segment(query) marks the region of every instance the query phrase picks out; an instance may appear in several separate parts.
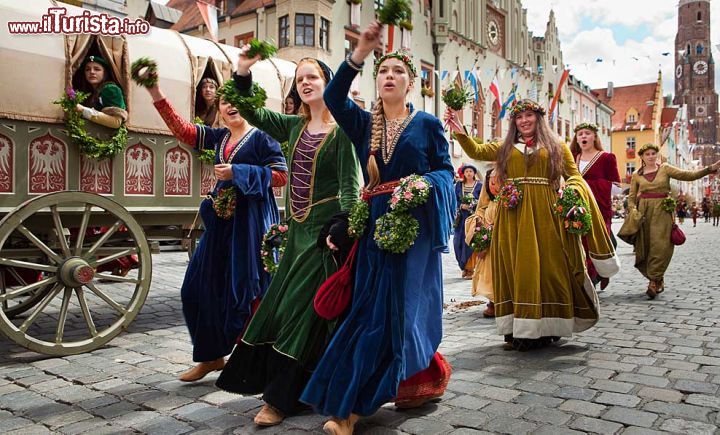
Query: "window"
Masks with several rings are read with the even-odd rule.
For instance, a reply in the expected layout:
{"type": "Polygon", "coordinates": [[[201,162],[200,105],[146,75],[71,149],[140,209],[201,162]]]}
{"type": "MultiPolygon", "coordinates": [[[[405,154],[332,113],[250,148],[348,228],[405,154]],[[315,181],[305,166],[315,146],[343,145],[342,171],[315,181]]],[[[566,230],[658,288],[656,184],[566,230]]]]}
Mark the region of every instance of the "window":
{"type": "Polygon", "coordinates": [[[287,47],[290,45],[289,30],[289,19],[288,14],[284,16],[279,18],[279,48],[287,47]]]}
{"type": "Polygon", "coordinates": [[[698,55],[702,55],[704,51],[704,47],[702,43],[698,43],[696,46],[696,54],[698,55]]]}
{"type": "Polygon", "coordinates": [[[626,163],[626,175],[631,175],[635,170],[635,162],[630,162],[626,163]]]}
{"type": "Polygon", "coordinates": [[[636,138],[634,137],[627,137],[626,140],[626,148],[629,149],[633,149],[633,151],[636,147],[636,138]]]}
{"type": "Polygon", "coordinates": [[[634,114],[628,114],[627,118],[627,122],[630,123],[635,123],[636,121],[636,115],[634,114]]]}
{"type": "Polygon", "coordinates": [[[234,38],[234,45],[237,47],[241,47],[246,44],[248,44],[253,37],[254,37],[254,33],[252,32],[248,32],[243,34],[237,35],[234,38]]]}
{"type": "Polygon", "coordinates": [[[700,22],[702,21],[702,13],[703,12],[699,11],[697,13],[697,21],[700,22]]]}
{"type": "Polygon", "coordinates": [[[321,18],[321,23],[320,27],[319,40],[320,47],[326,50],[329,50],[329,30],[330,24],[329,20],[325,19],[326,18],[321,18]]]}
{"type": "Polygon", "coordinates": [[[300,46],[314,46],[314,15],[308,14],[295,14],[295,45],[300,46]]]}
{"type": "Polygon", "coordinates": [[[374,0],[374,8],[376,11],[380,8],[384,6],[385,0],[374,0]]]}

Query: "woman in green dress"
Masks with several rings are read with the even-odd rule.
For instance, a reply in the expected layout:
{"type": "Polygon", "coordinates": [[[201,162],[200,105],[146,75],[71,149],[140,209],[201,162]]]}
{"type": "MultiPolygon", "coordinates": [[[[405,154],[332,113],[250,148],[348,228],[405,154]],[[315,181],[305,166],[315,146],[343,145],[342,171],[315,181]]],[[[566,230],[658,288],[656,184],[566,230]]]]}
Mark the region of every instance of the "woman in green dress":
{"type": "MultiPolygon", "coordinates": [[[[359,197],[359,168],[352,143],[335,122],[323,100],[323,92],[333,73],[326,65],[316,59],[304,58],[297,65],[294,86],[302,99],[298,115],[286,115],[263,109],[238,108],[245,119],[280,142],[288,141],[289,189],[285,211],[289,221],[286,250],[268,290],[242,338],[239,342],[217,382],[221,389],[242,394],[262,394],[265,405],[254,419],[256,424],[266,426],[278,424],[287,416],[297,413],[302,407],[298,400],[311,374],[332,336],[336,322],[322,318],[314,311],[313,298],[321,284],[338,269],[352,242],[347,235],[347,223],[338,215],[348,211],[359,197]]],[[[247,45],[241,53],[234,79],[240,93],[251,94],[252,77],[249,69],[260,57],[250,59],[245,56],[247,45]]]]}
{"type": "Polygon", "coordinates": [[[541,347],[560,337],[567,337],[592,327],[598,320],[598,297],[586,270],[582,245],[580,236],[567,231],[562,218],[554,213],[554,208],[561,177],[565,179],[566,187],[575,190],[589,206],[592,220],[591,230],[586,234],[591,258],[600,276],[609,277],[619,271],[619,265],[600,211],[588,186],[577,169],[569,148],[552,133],[545,116],[545,110],[532,100],[521,100],[511,111],[511,119],[508,133],[503,142],[479,144],[465,134],[454,111],[447,110],[448,124],[468,156],[477,160],[496,161],[496,170],[500,186],[514,182],[523,195],[516,207],[498,207],[490,250],[492,265],[495,315],[499,333],[505,336],[506,349],[527,350],[541,347]]]}
{"type": "Polygon", "coordinates": [[[89,99],[84,102],[85,105],[77,104],[76,109],[86,119],[109,128],[117,129],[126,121],[128,116],[127,109],[122,89],[112,79],[109,66],[106,60],[100,56],[90,55],[85,58],[81,66],[82,74],[77,77],[77,89],[90,94],[89,99]]]}
{"type": "Polygon", "coordinates": [[[720,161],[697,171],[686,171],[667,164],[658,163],[659,153],[659,147],[654,144],[647,144],[640,147],[639,154],[642,162],[640,168],[632,175],[631,184],[628,200],[628,216],[632,215],[634,210],[638,210],[643,215],[643,221],[635,239],[635,266],[649,282],[646,292],[648,298],[653,299],[660,293],[664,292],[664,275],[673,255],[674,247],[670,239],[673,221],[672,212],[665,211],[663,207],[663,200],[670,195],[670,180],[675,179],[685,181],[691,181],[699,179],[716,171],[720,168],[720,161]]]}

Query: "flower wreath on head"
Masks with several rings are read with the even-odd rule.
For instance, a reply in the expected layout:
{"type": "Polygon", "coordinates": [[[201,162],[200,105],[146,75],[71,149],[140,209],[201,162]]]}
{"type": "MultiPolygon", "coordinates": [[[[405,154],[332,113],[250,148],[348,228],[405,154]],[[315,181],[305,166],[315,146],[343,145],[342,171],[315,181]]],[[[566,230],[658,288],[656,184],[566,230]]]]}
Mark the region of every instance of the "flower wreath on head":
{"type": "Polygon", "coordinates": [[[541,115],[545,115],[546,113],[545,108],[534,102],[530,101],[526,101],[517,104],[513,106],[510,110],[510,114],[511,118],[515,117],[520,113],[526,111],[532,111],[541,115]]]}
{"type": "Polygon", "coordinates": [[[597,124],[584,122],[575,127],[574,129],[574,133],[577,133],[579,130],[586,129],[590,130],[596,133],[597,133],[599,128],[597,124]]]}
{"type": "Polygon", "coordinates": [[[659,152],[659,147],[656,145],[652,143],[647,143],[640,147],[639,151],[638,149],[638,154],[641,155],[648,150],[651,149],[656,150],[654,151],[659,152]]]}
{"type": "Polygon", "coordinates": [[[381,64],[386,60],[390,58],[394,58],[400,60],[407,65],[410,71],[412,78],[417,77],[417,71],[408,52],[404,50],[398,50],[384,55],[377,59],[374,64],[373,74],[373,78],[377,78],[378,70],[381,64]]]}

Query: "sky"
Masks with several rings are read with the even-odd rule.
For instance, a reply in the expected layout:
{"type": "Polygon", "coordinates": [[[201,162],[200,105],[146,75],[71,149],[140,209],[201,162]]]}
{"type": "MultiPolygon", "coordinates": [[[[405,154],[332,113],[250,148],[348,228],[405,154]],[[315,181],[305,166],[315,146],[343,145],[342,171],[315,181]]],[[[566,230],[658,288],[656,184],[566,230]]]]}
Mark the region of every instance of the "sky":
{"type": "MultiPolygon", "coordinates": [[[[616,86],[621,86],[652,82],[657,80],[658,70],[662,70],[664,94],[674,93],[674,41],[677,30],[677,0],[522,0],[523,6],[528,10],[527,17],[529,30],[537,37],[544,34],[550,10],[554,10],[565,64],[569,64],[570,72],[592,88],[604,88],[610,80],[616,86]],[[604,62],[596,62],[599,57],[604,62]],[[661,54],[670,52],[666,57],[661,54]]],[[[714,60],[720,60],[720,51],[716,47],[720,42],[720,0],[711,0],[711,20],[714,25],[710,32],[714,60]]],[[[720,89],[720,68],[716,68],[716,89],[720,89]]]]}

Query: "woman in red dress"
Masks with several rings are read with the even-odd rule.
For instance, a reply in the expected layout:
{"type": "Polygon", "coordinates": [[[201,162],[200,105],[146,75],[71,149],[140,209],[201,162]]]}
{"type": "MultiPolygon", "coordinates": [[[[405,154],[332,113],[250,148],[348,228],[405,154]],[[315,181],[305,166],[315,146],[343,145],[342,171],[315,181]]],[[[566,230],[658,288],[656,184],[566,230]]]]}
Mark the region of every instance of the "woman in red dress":
{"type": "MultiPolygon", "coordinates": [[[[620,179],[615,155],[604,151],[598,134],[598,125],[589,123],[581,123],[574,129],[575,135],[571,144],[571,150],[575,158],[578,169],[589,186],[602,213],[608,233],[611,237],[614,246],[618,246],[611,230],[611,221],[613,213],[612,206],[612,188],[614,183],[620,183],[620,179]]],[[[601,283],[601,289],[606,289],[610,279],[600,277],[588,259],[587,265],[589,274],[594,284],[601,283]]],[[[587,244],[583,238],[583,244],[585,248],[586,258],[590,258],[587,251],[587,244]]]]}

